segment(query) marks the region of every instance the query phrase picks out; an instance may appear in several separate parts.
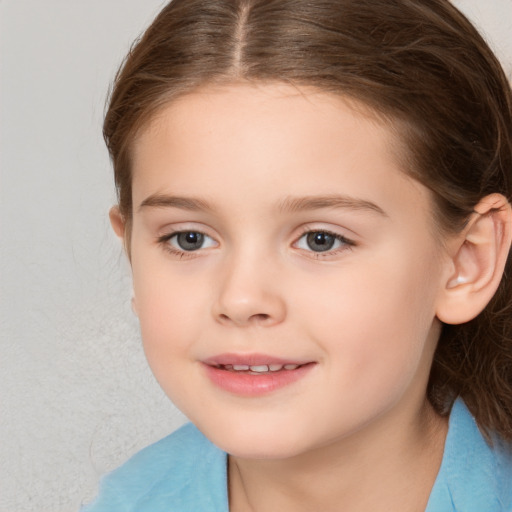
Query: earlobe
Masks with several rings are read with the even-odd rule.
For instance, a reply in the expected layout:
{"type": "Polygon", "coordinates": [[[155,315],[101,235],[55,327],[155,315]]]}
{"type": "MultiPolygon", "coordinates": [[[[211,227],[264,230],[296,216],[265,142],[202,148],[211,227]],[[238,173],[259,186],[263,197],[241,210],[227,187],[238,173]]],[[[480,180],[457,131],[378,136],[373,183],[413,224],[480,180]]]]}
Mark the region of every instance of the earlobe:
{"type": "Polygon", "coordinates": [[[456,241],[450,263],[450,274],[441,293],[436,312],[438,317],[442,322],[450,324],[459,324],[472,320],[484,309],[495,293],[500,283],[511,244],[512,234],[512,209],[506,198],[500,194],[491,194],[480,201],[475,208],[475,212],[461,235],[456,241]]]}
{"type": "Polygon", "coordinates": [[[125,227],[125,223],[118,206],[116,205],[111,208],[109,212],[109,216],[111,225],[114,231],[119,238],[124,239],[125,227]]]}

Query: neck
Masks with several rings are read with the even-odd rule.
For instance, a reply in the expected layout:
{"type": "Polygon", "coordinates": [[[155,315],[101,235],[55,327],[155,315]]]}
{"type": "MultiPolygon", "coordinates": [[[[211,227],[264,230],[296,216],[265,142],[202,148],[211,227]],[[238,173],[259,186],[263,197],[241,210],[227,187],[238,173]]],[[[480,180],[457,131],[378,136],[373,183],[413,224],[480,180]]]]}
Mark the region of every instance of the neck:
{"type": "Polygon", "coordinates": [[[345,438],[288,459],[268,460],[242,459],[229,456],[230,512],[262,512],[273,510],[300,512],[314,510],[339,511],[341,503],[344,511],[357,512],[399,510],[406,512],[424,511],[441,463],[447,430],[447,420],[437,415],[426,401],[416,412],[414,416],[397,421],[393,413],[384,416],[370,427],[345,438]]]}

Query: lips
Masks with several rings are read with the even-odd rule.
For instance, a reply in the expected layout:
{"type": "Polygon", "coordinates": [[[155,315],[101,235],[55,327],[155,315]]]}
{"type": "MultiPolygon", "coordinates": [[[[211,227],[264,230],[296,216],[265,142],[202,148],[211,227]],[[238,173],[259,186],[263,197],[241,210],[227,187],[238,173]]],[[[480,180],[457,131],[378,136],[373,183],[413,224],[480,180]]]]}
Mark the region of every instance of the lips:
{"type": "Polygon", "coordinates": [[[291,385],[305,377],[314,366],[316,362],[300,360],[279,358],[263,354],[222,354],[204,360],[203,364],[206,374],[214,385],[230,393],[242,396],[257,396],[271,393],[283,387],[291,385]]]}

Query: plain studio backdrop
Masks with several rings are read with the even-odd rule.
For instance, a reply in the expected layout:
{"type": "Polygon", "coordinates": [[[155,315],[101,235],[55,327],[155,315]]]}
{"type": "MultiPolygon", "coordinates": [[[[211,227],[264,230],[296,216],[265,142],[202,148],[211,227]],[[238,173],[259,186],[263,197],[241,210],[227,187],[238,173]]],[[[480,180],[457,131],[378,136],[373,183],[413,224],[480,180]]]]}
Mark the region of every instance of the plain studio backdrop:
{"type": "MultiPolygon", "coordinates": [[[[71,512],[95,495],[98,477],[117,466],[137,450],[171,432],[186,420],[169,402],[150,374],[141,349],[137,323],[130,307],[130,273],[119,244],[109,227],[107,212],[115,200],[111,168],[100,130],[107,90],[117,68],[130,45],[165,3],[161,0],[0,0],[0,415],[0,512],[71,512]]],[[[459,0],[455,2],[476,23],[501,58],[508,75],[512,76],[512,0],[459,0]]]]}

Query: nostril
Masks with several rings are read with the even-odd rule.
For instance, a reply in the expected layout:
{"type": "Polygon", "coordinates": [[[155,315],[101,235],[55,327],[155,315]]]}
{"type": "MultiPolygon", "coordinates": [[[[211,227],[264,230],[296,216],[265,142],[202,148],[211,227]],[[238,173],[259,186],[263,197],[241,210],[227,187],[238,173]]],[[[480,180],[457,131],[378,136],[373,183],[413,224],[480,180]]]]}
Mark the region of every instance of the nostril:
{"type": "Polygon", "coordinates": [[[251,326],[256,326],[260,325],[265,327],[280,323],[284,320],[286,308],[284,303],[279,296],[262,296],[263,297],[227,296],[221,296],[212,306],[211,312],[216,321],[226,325],[251,326]]]}
{"type": "Polygon", "coordinates": [[[263,323],[267,322],[271,319],[271,315],[262,313],[260,314],[254,314],[246,317],[246,321],[241,322],[240,319],[233,318],[227,314],[221,313],[218,318],[224,322],[229,322],[233,321],[236,323],[248,323],[246,324],[255,323],[263,323]]]}
{"type": "Polygon", "coordinates": [[[267,314],[255,314],[257,315],[253,315],[253,319],[254,318],[261,320],[265,320],[269,318],[269,315],[267,314]]]}
{"type": "Polygon", "coordinates": [[[250,320],[257,323],[264,323],[268,321],[271,318],[270,315],[266,314],[256,314],[251,316],[250,320]]]}

